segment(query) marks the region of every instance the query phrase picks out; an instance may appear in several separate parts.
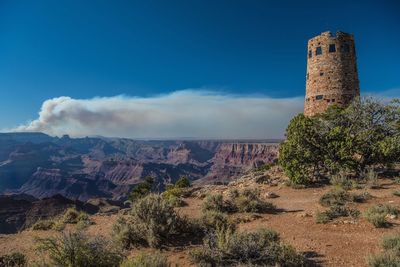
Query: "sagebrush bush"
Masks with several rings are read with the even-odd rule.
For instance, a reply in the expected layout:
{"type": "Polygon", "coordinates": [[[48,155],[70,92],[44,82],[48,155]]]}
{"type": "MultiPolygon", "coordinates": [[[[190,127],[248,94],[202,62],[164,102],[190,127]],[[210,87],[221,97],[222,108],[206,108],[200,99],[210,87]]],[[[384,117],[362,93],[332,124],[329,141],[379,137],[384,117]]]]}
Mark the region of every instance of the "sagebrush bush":
{"type": "Polygon", "coordinates": [[[212,211],[207,211],[203,212],[201,217],[200,218],[200,222],[203,228],[207,231],[219,229],[226,229],[230,228],[234,229],[235,228],[235,224],[231,222],[227,214],[220,212],[210,210],[212,211]]]}
{"type": "Polygon", "coordinates": [[[319,203],[323,206],[327,207],[337,205],[343,205],[350,200],[350,194],[346,191],[342,189],[338,188],[335,188],[322,195],[319,201],[319,203]]]}
{"type": "Polygon", "coordinates": [[[53,220],[49,220],[50,219],[46,220],[40,220],[36,222],[36,223],[32,225],[31,229],[34,230],[48,230],[53,229],[54,225],[55,225],[55,221],[53,220]]]}
{"type": "Polygon", "coordinates": [[[262,266],[305,266],[305,258],[299,254],[291,247],[280,243],[279,236],[275,231],[264,229],[253,231],[238,232],[230,229],[219,229],[214,232],[210,233],[204,240],[202,247],[194,249],[190,253],[192,261],[202,266],[236,266],[239,264],[262,264],[262,266]]]}
{"type": "Polygon", "coordinates": [[[342,188],[347,190],[352,188],[353,187],[353,183],[351,179],[343,172],[339,172],[339,173],[332,176],[330,180],[331,184],[342,188]]]}
{"type": "Polygon", "coordinates": [[[235,205],[237,210],[240,212],[250,212],[261,213],[272,212],[276,210],[276,208],[272,203],[268,202],[265,201],[260,198],[260,191],[256,189],[245,189],[241,191],[240,191],[238,195],[232,199],[232,201],[235,205]]]}
{"type": "Polygon", "coordinates": [[[353,202],[359,203],[363,203],[372,198],[372,195],[367,192],[363,192],[359,194],[351,194],[350,196],[350,200],[353,202]]]}
{"type": "Polygon", "coordinates": [[[222,194],[216,194],[212,195],[207,195],[207,196],[203,202],[202,207],[203,212],[208,211],[227,212],[232,212],[236,209],[235,208],[231,202],[224,200],[222,194]]]}
{"type": "Polygon", "coordinates": [[[211,210],[221,212],[248,212],[261,213],[274,212],[276,209],[275,205],[269,202],[267,202],[261,199],[259,190],[255,189],[248,189],[248,188],[241,191],[235,189],[228,192],[228,199],[224,199],[224,198],[221,194],[211,195],[207,196],[203,204],[202,208],[203,212],[211,210]]]}
{"type": "Polygon", "coordinates": [[[132,207],[128,216],[124,218],[119,218],[113,229],[116,239],[125,247],[145,245],[152,247],[159,247],[173,243],[173,240],[185,238],[185,235],[193,231],[194,225],[185,218],[179,216],[174,209],[162,196],[155,194],[150,194],[145,197],[137,200],[132,207]]]}
{"type": "Polygon", "coordinates": [[[384,251],[382,254],[377,255],[373,255],[369,257],[369,265],[372,267],[395,267],[400,266],[400,236],[398,233],[397,235],[384,237],[382,244],[384,251]]]}
{"type": "Polygon", "coordinates": [[[17,252],[13,252],[13,253],[0,256],[0,266],[3,267],[23,267],[27,266],[27,260],[25,255],[21,253],[17,252]]]}
{"type": "Polygon", "coordinates": [[[361,212],[355,209],[351,209],[345,206],[337,205],[333,205],[327,210],[323,212],[318,212],[316,216],[316,222],[325,224],[326,223],[340,217],[347,217],[358,218],[361,212]]]}
{"type": "Polygon", "coordinates": [[[380,188],[380,187],[378,179],[378,175],[372,167],[370,167],[366,169],[366,170],[362,175],[364,178],[368,187],[372,189],[376,189],[380,188]]]}
{"type": "Polygon", "coordinates": [[[387,236],[383,238],[382,247],[386,250],[395,250],[400,252],[400,236],[398,233],[397,235],[391,236],[387,236]]]}
{"type": "Polygon", "coordinates": [[[393,195],[396,196],[400,197],[400,191],[395,191],[394,190],[393,195]]]}
{"type": "Polygon", "coordinates": [[[185,188],[183,188],[172,186],[168,186],[164,192],[162,193],[162,197],[171,205],[175,207],[181,207],[186,205],[186,203],[183,199],[182,195],[186,192],[185,188]]]}
{"type": "Polygon", "coordinates": [[[374,225],[375,227],[380,228],[389,226],[389,223],[386,218],[388,214],[397,217],[398,213],[399,215],[399,210],[395,207],[389,205],[383,204],[378,204],[368,208],[364,215],[367,220],[368,221],[374,225]]]}
{"type": "Polygon", "coordinates": [[[368,262],[370,267],[396,267],[400,266],[400,258],[398,254],[398,253],[391,251],[378,255],[374,255],[370,256],[368,262]]]}
{"type": "Polygon", "coordinates": [[[124,260],[121,264],[120,267],[168,267],[172,266],[168,262],[166,257],[158,253],[152,254],[146,254],[142,253],[135,257],[124,260]]]}
{"type": "Polygon", "coordinates": [[[37,238],[36,240],[37,248],[36,249],[44,255],[48,266],[53,266],[84,267],[90,266],[103,267],[118,267],[123,258],[123,254],[108,241],[102,238],[89,238],[81,232],[66,232],[61,235],[62,236],[46,238],[37,238]]]}

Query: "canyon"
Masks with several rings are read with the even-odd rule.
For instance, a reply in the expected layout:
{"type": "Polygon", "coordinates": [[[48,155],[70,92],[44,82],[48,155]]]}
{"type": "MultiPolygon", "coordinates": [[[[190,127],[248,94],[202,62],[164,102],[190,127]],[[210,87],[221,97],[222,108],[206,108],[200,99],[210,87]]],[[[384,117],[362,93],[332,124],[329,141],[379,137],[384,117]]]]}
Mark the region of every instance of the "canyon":
{"type": "Polygon", "coordinates": [[[1,133],[0,138],[0,194],[27,194],[39,199],[46,198],[59,194],[70,199],[85,201],[92,198],[105,198],[117,200],[124,200],[135,185],[141,182],[144,177],[151,176],[155,179],[154,191],[162,191],[167,183],[173,183],[182,176],[186,176],[196,184],[206,184],[225,183],[236,179],[251,169],[277,161],[279,140],[136,140],[121,138],[89,137],[82,138],[54,137],[41,133],[1,133]]]}

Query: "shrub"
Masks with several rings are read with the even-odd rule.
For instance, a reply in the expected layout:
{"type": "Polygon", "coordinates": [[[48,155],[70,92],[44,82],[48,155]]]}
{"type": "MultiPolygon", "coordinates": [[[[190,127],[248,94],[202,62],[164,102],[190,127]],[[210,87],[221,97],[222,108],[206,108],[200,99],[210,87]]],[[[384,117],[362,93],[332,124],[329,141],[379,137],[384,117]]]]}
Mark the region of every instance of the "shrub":
{"type": "Polygon", "coordinates": [[[264,172],[270,170],[271,168],[274,164],[270,163],[267,163],[263,164],[255,168],[255,171],[258,172],[264,172]]]}
{"type": "Polygon", "coordinates": [[[382,246],[385,252],[379,255],[373,255],[369,257],[369,265],[373,267],[399,266],[400,266],[400,235],[396,234],[398,235],[392,236],[384,237],[383,241],[382,246]]]}
{"type": "Polygon", "coordinates": [[[139,199],[144,197],[150,193],[154,183],[154,178],[148,176],[146,177],[145,177],[143,182],[138,184],[132,191],[129,196],[128,198],[132,203],[139,199]]]}
{"type": "Polygon", "coordinates": [[[392,249],[400,252],[400,235],[398,234],[394,236],[388,236],[384,237],[382,244],[382,247],[386,250],[390,250],[392,249]]]}
{"type": "Polygon", "coordinates": [[[178,188],[184,188],[191,187],[191,183],[189,179],[185,176],[181,176],[180,179],[177,180],[175,184],[175,187],[178,188]]]}
{"type": "Polygon", "coordinates": [[[335,205],[344,205],[348,200],[349,202],[350,197],[349,193],[342,189],[341,189],[336,188],[329,191],[323,195],[322,196],[319,201],[319,203],[323,206],[327,207],[335,205]]]}
{"type": "Polygon", "coordinates": [[[49,230],[54,228],[55,222],[52,220],[39,220],[30,228],[33,230],[49,230]]]}
{"type": "Polygon", "coordinates": [[[266,266],[272,266],[276,265],[283,266],[305,266],[305,258],[299,254],[291,247],[280,243],[279,236],[275,231],[264,229],[251,232],[238,232],[228,229],[221,229],[209,234],[205,239],[202,247],[195,249],[190,252],[191,260],[203,266],[231,266],[239,264],[246,264],[251,266],[253,264],[262,264],[266,266]]]}
{"type": "Polygon", "coordinates": [[[183,188],[179,188],[174,186],[168,186],[166,190],[162,193],[162,197],[172,206],[177,207],[181,207],[186,205],[186,202],[183,200],[182,195],[187,191],[183,188]]]}
{"type": "Polygon", "coordinates": [[[318,212],[316,216],[316,222],[324,224],[337,218],[342,217],[347,217],[358,218],[360,214],[360,212],[359,211],[355,209],[351,209],[347,207],[338,205],[333,205],[327,210],[323,212],[318,212]]]}
{"type": "Polygon", "coordinates": [[[378,204],[369,208],[364,214],[366,219],[376,227],[379,228],[386,227],[390,225],[386,219],[387,215],[397,216],[399,214],[399,210],[393,206],[387,205],[378,204]]]}
{"type": "Polygon", "coordinates": [[[394,181],[396,184],[400,184],[400,177],[396,177],[394,180],[394,181]]]}
{"type": "Polygon", "coordinates": [[[222,194],[216,194],[214,195],[208,195],[204,201],[202,205],[202,208],[203,212],[208,211],[227,212],[231,212],[235,210],[235,208],[231,202],[227,201],[224,200],[222,194]]]}
{"type": "Polygon", "coordinates": [[[26,257],[24,254],[17,252],[13,252],[13,253],[0,256],[0,266],[5,267],[23,267],[27,266],[27,262],[26,257]]]}
{"type": "Polygon", "coordinates": [[[114,232],[117,239],[124,247],[143,245],[147,245],[151,247],[159,247],[170,244],[179,237],[180,239],[184,238],[186,234],[190,232],[193,225],[185,218],[180,217],[176,212],[172,206],[159,195],[151,194],[135,202],[129,214],[126,218],[120,218],[114,226],[114,232]]]}
{"type": "Polygon", "coordinates": [[[367,186],[372,189],[376,189],[380,188],[380,187],[378,179],[378,174],[374,171],[375,170],[371,167],[366,170],[367,171],[363,174],[365,181],[366,179],[367,186]]]}
{"type": "Polygon", "coordinates": [[[48,238],[36,238],[37,250],[45,255],[48,261],[50,266],[69,266],[80,267],[93,266],[106,267],[119,266],[119,263],[122,261],[123,257],[122,253],[111,245],[107,240],[100,238],[89,239],[80,232],[67,232],[69,233],[64,233],[60,236],[55,238],[52,237],[48,238]]]}
{"type": "Polygon", "coordinates": [[[330,180],[331,184],[342,188],[348,190],[352,188],[353,187],[353,183],[351,179],[348,178],[344,172],[340,172],[337,174],[332,176],[330,180]]]}
{"type": "Polygon", "coordinates": [[[260,199],[260,194],[259,190],[255,189],[244,189],[243,191],[239,192],[238,196],[233,198],[232,201],[235,205],[237,210],[240,212],[249,212],[262,213],[275,211],[276,207],[271,203],[270,202],[266,202],[260,199]]]}
{"type": "Polygon", "coordinates": [[[351,194],[350,196],[350,200],[353,202],[361,203],[365,202],[370,199],[372,198],[371,194],[368,193],[368,192],[364,192],[360,194],[351,194]]]}
{"type": "Polygon", "coordinates": [[[231,228],[235,228],[235,225],[231,222],[230,221],[228,216],[224,213],[217,211],[210,210],[202,213],[202,215],[200,219],[200,222],[203,227],[206,231],[210,230],[223,229],[231,228]]]}
{"type": "Polygon", "coordinates": [[[78,218],[80,213],[74,208],[68,208],[64,214],[62,219],[64,223],[68,223],[75,224],[78,222],[78,218]]]}
{"type": "Polygon", "coordinates": [[[391,251],[390,252],[386,252],[380,255],[373,255],[369,257],[369,266],[374,267],[395,267],[400,266],[400,258],[398,254],[398,253],[391,251]]]}
{"type": "Polygon", "coordinates": [[[121,263],[120,267],[168,267],[172,266],[168,262],[165,256],[162,255],[158,253],[154,254],[143,254],[143,253],[133,258],[127,259],[121,263]]]}
{"type": "Polygon", "coordinates": [[[273,212],[277,209],[272,203],[264,201],[260,198],[260,194],[259,190],[255,189],[245,189],[241,191],[234,189],[228,192],[229,199],[225,201],[221,194],[207,196],[207,197],[203,203],[202,208],[203,212],[211,210],[221,212],[252,212],[259,213],[273,212]]]}
{"type": "Polygon", "coordinates": [[[393,195],[396,196],[400,197],[400,191],[395,191],[394,190],[393,195]]]}

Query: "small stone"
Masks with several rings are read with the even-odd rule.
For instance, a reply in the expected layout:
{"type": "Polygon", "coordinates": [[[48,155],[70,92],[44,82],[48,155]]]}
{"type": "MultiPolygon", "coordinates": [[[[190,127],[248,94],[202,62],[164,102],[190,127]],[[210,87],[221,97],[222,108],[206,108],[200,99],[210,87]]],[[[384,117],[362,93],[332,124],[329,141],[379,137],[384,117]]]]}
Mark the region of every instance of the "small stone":
{"type": "Polygon", "coordinates": [[[273,192],[267,192],[265,195],[266,198],[276,198],[280,196],[273,192]]]}
{"type": "Polygon", "coordinates": [[[387,214],[386,217],[387,219],[391,219],[392,220],[396,219],[397,216],[392,214],[387,214]]]}
{"type": "Polygon", "coordinates": [[[302,212],[298,214],[298,217],[302,218],[311,217],[312,217],[312,215],[306,212],[302,212]]]}

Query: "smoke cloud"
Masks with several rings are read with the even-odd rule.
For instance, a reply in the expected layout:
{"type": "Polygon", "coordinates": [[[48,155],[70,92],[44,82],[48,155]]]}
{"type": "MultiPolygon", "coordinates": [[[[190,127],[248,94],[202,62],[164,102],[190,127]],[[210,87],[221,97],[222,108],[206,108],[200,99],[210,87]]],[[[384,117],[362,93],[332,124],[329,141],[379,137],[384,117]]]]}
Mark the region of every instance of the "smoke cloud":
{"type": "Polygon", "coordinates": [[[90,99],[76,99],[65,96],[46,100],[42,105],[38,118],[24,125],[17,127],[14,131],[38,131],[59,136],[66,134],[77,137],[99,135],[105,136],[135,138],[237,138],[281,138],[290,119],[303,110],[303,97],[277,99],[264,96],[253,96],[233,95],[210,91],[188,90],[183,90],[164,95],[149,97],[129,97],[125,96],[105,97],[98,97],[90,99]]]}

